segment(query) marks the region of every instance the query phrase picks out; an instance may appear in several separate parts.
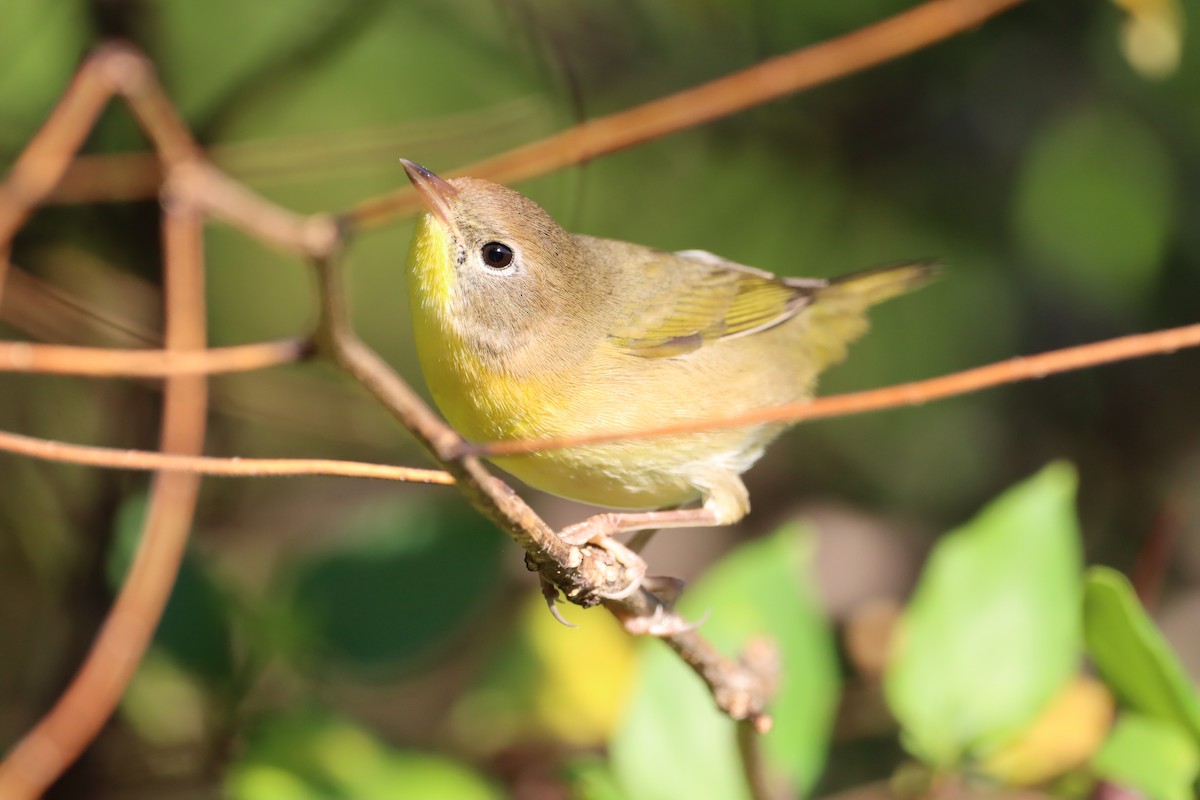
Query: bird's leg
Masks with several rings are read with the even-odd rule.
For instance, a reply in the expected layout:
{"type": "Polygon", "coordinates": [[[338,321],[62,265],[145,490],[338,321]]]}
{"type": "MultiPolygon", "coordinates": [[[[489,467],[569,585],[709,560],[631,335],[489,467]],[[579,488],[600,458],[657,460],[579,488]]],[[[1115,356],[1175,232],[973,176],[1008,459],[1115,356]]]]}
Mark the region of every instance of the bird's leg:
{"type": "MultiPolygon", "coordinates": [[[[559,531],[559,536],[572,545],[592,544],[607,548],[612,536],[619,533],[697,526],[722,526],[738,522],[749,510],[748,492],[737,474],[719,471],[693,475],[693,482],[703,495],[703,504],[698,508],[680,508],[640,512],[608,512],[599,514],[559,531]]],[[[636,543],[639,548],[645,544],[645,539],[636,543]]]]}
{"type": "MultiPolygon", "coordinates": [[[[607,549],[620,563],[625,564],[627,558],[638,559],[644,571],[644,564],[632,549],[612,538],[614,534],[683,527],[728,525],[740,520],[749,510],[748,497],[744,486],[735,473],[717,472],[697,476],[696,486],[703,491],[704,501],[700,508],[674,509],[645,512],[609,512],[596,515],[560,531],[559,536],[574,546],[590,544],[607,549]]],[[[657,588],[665,590],[666,597],[654,596],[658,604],[653,616],[623,618],[622,623],[629,632],[642,635],[665,636],[694,629],[698,623],[689,623],[670,609],[683,583],[669,578],[653,578],[657,588]]],[[[635,537],[631,544],[639,548],[645,544],[649,537],[635,537]]],[[[632,588],[652,589],[639,580],[632,588]]]]}
{"type": "Polygon", "coordinates": [[[608,512],[596,515],[559,531],[560,538],[572,545],[593,544],[607,549],[614,534],[652,529],[718,525],[723,524],[715,510],[706,504],[702,508],[678,509],[644,512],[608,512]]]}
{"type": "Polygon", "coordinates": [[[647,512],[610,512],[596,515],[560,531],[558,535],[569,544],[577,546],[589,544],[608,550],[622,566],[640,571],[637,580],[631,582],[628,592],[621,596],[626,596],[640,587],[645,575],[645,563],[634,550],[612,537],[618,533],[668,527],[686,527],[719,524],[715,513],[706,507],[647,512]]]}
{"type": "MultiPolygon", "coordinates": [[[[664,576],[645,576],[645,563],[640,557],[640,550],[658,528],[645,530],[648,535],[636,536],[628,546],[613,538],[609,531],[621,532],[620,521],[611,518],[625,516],[640,517],[644,515],[611,513],[598,515],[561,531],[559,535],[574,546],[592,544],[610,551],[620,564],[627,566],[636,561],[641,573],[622,597],[639,590],[647,593],[656,604],[652,616],[639,617],[617,615],[628,632],[634,635],[666,636],[684,632],[696,627],[677,615],[672,608],[683,588],[683,580],[664,576]]],[[[546,595],[552,613],[561,623],[569,625],[557,611],[550,595],[546,595]]]]}

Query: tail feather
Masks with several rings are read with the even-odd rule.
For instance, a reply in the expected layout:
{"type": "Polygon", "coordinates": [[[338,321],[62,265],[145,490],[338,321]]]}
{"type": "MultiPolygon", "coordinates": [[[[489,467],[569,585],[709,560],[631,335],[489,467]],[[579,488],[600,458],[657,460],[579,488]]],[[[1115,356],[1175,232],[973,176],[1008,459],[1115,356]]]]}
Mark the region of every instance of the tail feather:
{"type": "Polygon", "coordinates": [[[818,302],[844,297],[860,303],[863,308],[879,303],[919,287],[937,275],[939,264],[931,260],[921,260],[868,269],[832,279],[828,286],[818,292],[818,302]]]}
{"type": "Polygon", "coordinates": [[[816,290],[814,300],[808,311],[810,344],[818,369],[823,369],[844,359],[848,345],[867,331],[868,325],[865,312],[869,307],[924,285],[936,275],[938,266],[936,262],[927,260],[910,262],[871,269],[833,279],[827,285],[816,290]]]}

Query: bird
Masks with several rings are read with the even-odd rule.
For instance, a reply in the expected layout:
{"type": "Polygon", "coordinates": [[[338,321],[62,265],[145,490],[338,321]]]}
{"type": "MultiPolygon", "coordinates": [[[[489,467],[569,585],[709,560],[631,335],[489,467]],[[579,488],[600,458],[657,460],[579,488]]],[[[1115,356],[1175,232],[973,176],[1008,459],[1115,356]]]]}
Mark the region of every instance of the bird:
{"type": "MultiPolygon", "coordinates": [[[[407,282],[417,357],[432,397],[449,424],[470,442],[552,437],[652,428],[686,421],[734,415],[812,398],[818,373],[844,358],[848,344],[867,331],[866,309],[926,283],[938,268],[932,260],[911,261],[830,279],[781,277],[699,250],[669,252],[633,243],[566,232],[537,202],[504,185],[464,176],[446,180],[413,161],[400,159],[423,204],[408,256],[407,282]]],[[[610,546],[616,533],[678,527],[730,525],[744,518],[751,506],[742,476],[788,424],[772,422],[646,439],[613,441],[493,458],[495,464],[535,489],[607,509],[558,532],[570,544],[610,546]]]]}

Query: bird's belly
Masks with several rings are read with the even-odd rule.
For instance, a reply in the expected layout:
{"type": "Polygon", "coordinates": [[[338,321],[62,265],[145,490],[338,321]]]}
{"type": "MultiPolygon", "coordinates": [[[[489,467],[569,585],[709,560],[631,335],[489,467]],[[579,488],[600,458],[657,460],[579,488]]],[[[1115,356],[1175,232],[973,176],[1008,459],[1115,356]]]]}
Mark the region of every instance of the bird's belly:
{"type": "MultiPolygon", "coordinates": [[[[471,441],[542,438],[651,428],[666,424],[737,413],[753,407],[746,398],[761,398],[766,392],[725,368],[725,382],[702,375],[697,383],[682,382],[661,372],[680,367],[662,364],[650,375],[647,370],[631,381],[628,370],[614,371],[601,358],[578,372],[575,382],[556,374],[521,380],[471,369],[442,369],[426,376],[437,404],[452,426],[471,441]],[[670,385],[692,387],[688,392],[664,391],[670,385]]],[[[588,504],[627,509],[655,509],[682,505],[704,494],[714,475],[739,475],[752,465],[784,425],[753,425],[742,428],[713,430],[668,437],[603,443],[494,459],[495,464],[536,489],[588,504]]],[[[804,386],[795,380],[767,403],[777,403],[800,395],[804,386]]]]}
{"type": "Polygon", "coordinates": [[[627,453],[619,456],[592,446],[581,452],[546,453],[493,459],[497,465],[534,488],[565,498],[593,505],[626,509],[654,509],[681,505],[695,498],[698,493],[695,487],[675,474],[672,465],[651,465],[627,453]]]}
{"type": "Polygon", "coordinates": [[[720,431],[648,440],[605,443],[496,459],[496,464],[534,488],[562,497],[594,505],[626,509],[656,509],[678,506],[699,498],[704,476],[716,472],[740,474],[754,463],[777,430],[763,426],[752,428],[720,431]]]}

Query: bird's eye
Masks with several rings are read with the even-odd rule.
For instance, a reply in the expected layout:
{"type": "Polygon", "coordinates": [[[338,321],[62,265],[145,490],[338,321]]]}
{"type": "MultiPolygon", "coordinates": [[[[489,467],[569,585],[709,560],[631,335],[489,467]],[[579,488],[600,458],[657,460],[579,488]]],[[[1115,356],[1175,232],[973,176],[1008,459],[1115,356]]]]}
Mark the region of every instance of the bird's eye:
{"type": "Polygon", "coordinates": [[[498,242],[489,242],[482,247],[482,255],[484,264],[489,267],[495,269],[502,269],[510,265],[514,258],[514,254],[512,249],[506,245],[498,242]]]}

